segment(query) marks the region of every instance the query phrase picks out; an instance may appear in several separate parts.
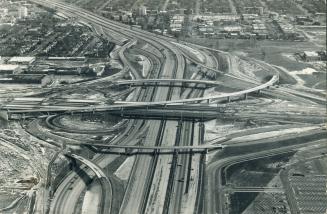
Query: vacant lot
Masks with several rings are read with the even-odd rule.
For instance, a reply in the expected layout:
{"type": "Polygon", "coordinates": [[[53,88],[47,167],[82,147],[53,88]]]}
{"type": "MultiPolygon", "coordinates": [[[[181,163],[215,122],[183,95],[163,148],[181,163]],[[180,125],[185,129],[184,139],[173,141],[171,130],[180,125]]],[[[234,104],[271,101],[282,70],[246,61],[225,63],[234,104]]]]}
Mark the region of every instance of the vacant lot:
{"type": "Polygon", "coordinates": [[[276,176],[283,165],[288,162],[290,156],[286,155],[280,155],[272,157],[249,161],[233,165],[228,168],[224,170],[226,183],[230,183],[234,186],[244,186],[249,187],[253,186],[258,187],[266,186],[270,182],[272,178],[276,176]]]}
{"type": "Polygon", "coordinates": [[[231,13],[231,10],[230,5],[228,0],[207,0],[203,6],[205,10],[205,11],[215,13],[231,13]]]}
{"type": "Polygon", "coordinates": [[[302,6],[309,11],[309,12],[314,14],[315,13],[326,13],[327,8],[326,7],[326,1],[322,0],[303,0],[302,2],[302,6]]]}
{"type": "Polygon", "coordinates": [[[245,8],[248,7],[260,7],[264,6],[260,3],[260,0],[233,0],[234,2],[234,4],[238,13],[245,13],[245,8]]]}
{"type": "Polygon", "coordinates": [[[296,2],[292,0],[276,0],[272,1],[266,0],[261,0],[264,1],[268,8],[268,10],[276,12],[280,14],[291,15],[302,15],[305,13],[298,7],[296,2]]]}

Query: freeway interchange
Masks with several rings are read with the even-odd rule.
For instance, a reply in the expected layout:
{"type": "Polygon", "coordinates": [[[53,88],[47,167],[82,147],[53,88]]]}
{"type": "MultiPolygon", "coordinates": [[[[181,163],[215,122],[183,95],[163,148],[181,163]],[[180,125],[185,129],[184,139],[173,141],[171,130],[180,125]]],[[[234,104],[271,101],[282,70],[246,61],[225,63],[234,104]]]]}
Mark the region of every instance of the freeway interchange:
{"type": "MultiPolygon", "coordinates": [[[[94,80],[105,82],[112,87],[130,87],[134,91],[129,101],[117,100],[110,104],[100,102],[96,100],[70,99],[57,99],[56,103],[37,97],[16,98],[1,105],[1,117],[11,120],[35,120],[29,127],[32,133],[42,139],[34,132],[46,133],[44,139],[60,149],[70,168],[60,175],[49,175],[56,185],[52,187],[45,204],[36,201],[34,212],[39,213],[39,207],[44,206],[47,213],[168,213],[229,213],[230,208],[229,195],[237,192],[272,193],[285,193],[283,187],[250,186],[244,187],[227,186],[223,181],[224,170],[232,165],[245,162],[293,152],[326,139],[326,132],[322,127],[324,114],[322,100],[312,95],[277,86],[280,78],[277,70],[264,64],[271,73],[265,79],[255,80],[239,71],[233,63],[232,58],[228,61],[230,70],[224,73],[218,69],[220,63],[208,49],[190,44],[190,48],[202,53],[206,60],[199,62],[181,45],[177,45],[174,39],[157,35],[114,22],[88,11],[62,2],[31,0],[31,2],[57,10],[69,17],[74,17],[96,28],[100,28],[109,35],[114,35],[123,40],[115,54],[124,66],[123,70],[132,76],[133,80],[94,80]],[[80,127],[69,127],[60,123],[66,118],[83,115],[99,115],[124,118],[123,122],[110,128],[100,128],[92,130],[79,130],[80,127]],[[245,128],[245,131],[237,130],[231,134],[227,131],[214,132],[215,137],[208,140],[208,124],[212,120],[239,123],[243,121],[248,124],[275,123],[279,126],[255,127],[245,128]],[[145,77],[129,60],[126,53],[130,49],[136,49],[152,62],[149,74],[145,77]],[[190,78],[185,78],[190,62],[197,63],[201,69],[217,73],[217,80],[202,79],[205,74],[198,72],[190,78]],[[233,90],[204,94],[207,89],[214,88],[218,89],[227,82],[242,86],[233,90]],[[111,135],[105,139],[82,138],[86,135],[111,135]],[[123,174],[128,174],[122,180],[117,172],[128,163],[123,174]],[[302,101],[309,105],[308,109],[300,109],[302,101]],[[140,43],[146,44],[148,50],[140,48],[140,43]]],[[[290,204],[292,214],[295,212],[290,204]]]]}

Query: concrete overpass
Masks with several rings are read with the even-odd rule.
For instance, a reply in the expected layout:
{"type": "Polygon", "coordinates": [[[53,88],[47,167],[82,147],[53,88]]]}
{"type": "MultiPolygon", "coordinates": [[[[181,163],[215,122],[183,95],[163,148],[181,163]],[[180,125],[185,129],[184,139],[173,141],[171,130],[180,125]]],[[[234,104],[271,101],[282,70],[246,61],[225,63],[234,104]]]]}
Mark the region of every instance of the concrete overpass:
{"type": "Polygon", "coordinates": [[[40,106],[36,105],[32,106],[28,105],[21,105],[13,107],[4,105],[0,108],[2,116],[6,111],[10,114],[18,114],[41,113],[45,114],[58,113],[64,113],[71,114],[75,113],[98,112],[103,112],[117,110],[123,111],[129,109],[141,107],[146,108],[156,106],[163,106],[181,104],[193,103],[205,102],[209,103],[213,101],[222,100],[227,100],[228,102],[232,100],[232,98],[238,98],[242,97],[245,99],[247,98],[248,94],[256,92],[256,93],[260,93],[260,90],[267,89],[279,81],[279,76],[275,75],[267,82],[252,88],[235,92],[221,94],[197,98],[193,98],[176,100],[165,101],[147,102],[133,102],[122,104],[114,105],[96,105],[92,106],[72,107],[65,106],[61,107],[51,106],[40,106]]]}
{"type": "Polygon", "coordinates": [[[135,86],[166,86],[185,87],[197,87],[194,85],[200,84],[205,86],[203,87],[212,87],[221,85],[221,82],[217,81],[202,80],[186,79],[137,79],[135,80],[117,81],[112,83],[116,86],[126,85],[135,86]]]}
{"type": "Polygon", "coordinates": [[[74,154],[66,153],[65,156],[79,161],[85,165],[93,171],[96,177],[97,176],[99,178],[104,178],[108,179],[107,177],[100,167],[95,164],[91,161],[81,156],[74,154]]]}
{"type": "MultiPolygon", "coordinates": [[[[211,107],[206,110],[202,109],[198,110],[199,109],[193,110],[196,105],[192,105],[192,106],[181,109],[178,105],[177,107],[171,106],[162,108],[154,107],[150,107],[146,108],[142,107],[114,109],[112,109],[105,111],[107,114],[114,115],[125,118],[130,119],[156,119],[194,121],[205,121],[217,118],[220,114],[225,113],[224,108],[216,107],[211,107]]],[[[94,114],[100,111],[85,111],[81,112],[69,111],[60,111],[62,110],[55,111],[52,109],[39,111],[31,109],[32,110],[5,111],[0,111],[0,117],[6,120],[18,120],[39,117],[46,117],[58,115],[69,114],[94,114]]]]}
{"type": "Polygon", "coordinates": [[[49,103],[49,102],[54,103],[60,103],[75,104],[73,103],[82,104],[96,104],[100,103],[99,100],[89,99],[81,99],[63,98],[49,98],[31,97],[17,97],[13,98],[10,98],[4,101],[6,103],[14,105],[25,104],[30,104],[49,103]]]}
{"type": "Polygon", "coordinates": [[[211,144],[192,146],[156,146],[134,145],[118,145],[86,143],[83,143],[78,145],[83,146],[92,147],[98,149],[122,149],[123,153],[127,154],[140,153],[149,153],[153,154],[164,153],[208,153],[209,151],[216,150],[220,150],[226,147],[225,145],[219,144],[211,144]],[[134,152],[134,150],[136,150],[139,152],[134,152]]]}
{"type": "Polygon", "coordinates": [[[73,164],[76,160],[79,161],[90,169],[95,175],[97,179],[101,186],[101,194],[98,213],[101,214],[109,214],[111,209],[112,199],[112,189],[110,181],[104,172],[101,168],[101,167],[94,163],[90,160],[78,155],[69,153],[67,153],[64,155],[73,161],[73,164]]]}

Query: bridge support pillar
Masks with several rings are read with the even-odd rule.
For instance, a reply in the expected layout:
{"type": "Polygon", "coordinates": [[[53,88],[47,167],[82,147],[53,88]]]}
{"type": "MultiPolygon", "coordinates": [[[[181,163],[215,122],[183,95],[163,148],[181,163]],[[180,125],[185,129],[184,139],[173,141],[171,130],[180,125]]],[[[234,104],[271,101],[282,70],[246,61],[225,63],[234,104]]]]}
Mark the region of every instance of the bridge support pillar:
{"type": "Polygon", "coordinates": [[[153,152],[154,156],[159,154],[159,149],[154,149],[153,152]]]}
{"type": "Polygon", "coordinates": [[[123,110],[124,112],[123,106],[120,110],[120,116],[123,117],[123,110]]]}
{"type": "Polygon", "coordinates": [[[76,168],[77,164],[76,160],[73,158],[69,157],[69,162],[70,160],[69,165],[69,169],[72,170],[75,168],[76,168]]]}
{"type": "Polygon", "coordinates": [[[231,99],[228,95],[227,100],[228,104],[231,100],[231,99]]]}
{"type": "Polygon", "coordinates": [[[259,90],[258,89],[257,94],[260,94],[261,92],[261,90],[259,90]]]}
{"type": "Polygon", "coordinates": [[[64,141],[61,145],[61,149],[64,150],[68,147],[67,146],[65,142],[64,141]]]}
{"type": "Polygon", "coordinates": [[[200,131],[199,129],[200,137],[200,143],[203,144],[204,143],[205,129],[205,125],[202,121],[199,125],[199,127],[200,131]]]}
{"type": "Polygon", "coordinates": [[[244,100],[247,100],[247,96],[248,96],[246,92],[244,95],[244,100]]]}
{"type": "Polygon", "coordinates": [[[124,148],[124,151],[125,155],[130,155],[130,149],[128,148],[124,148]]]}

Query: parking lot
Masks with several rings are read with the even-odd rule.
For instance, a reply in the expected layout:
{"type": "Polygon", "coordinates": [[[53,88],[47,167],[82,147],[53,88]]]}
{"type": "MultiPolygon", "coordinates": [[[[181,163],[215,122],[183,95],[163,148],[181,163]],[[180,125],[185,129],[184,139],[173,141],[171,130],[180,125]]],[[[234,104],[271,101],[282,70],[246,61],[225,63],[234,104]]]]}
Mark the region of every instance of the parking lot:
{"type": "Polygon", "coordinates": [[[311,174],[313,175],[299,176],[290,176],[290,183],[296,199],[297,203],[299,209],[301,214],[305,214],[309,213],[314,214],[325,214],[327,209],[327,200],[326,185],[327,175],[311,174]]]}

